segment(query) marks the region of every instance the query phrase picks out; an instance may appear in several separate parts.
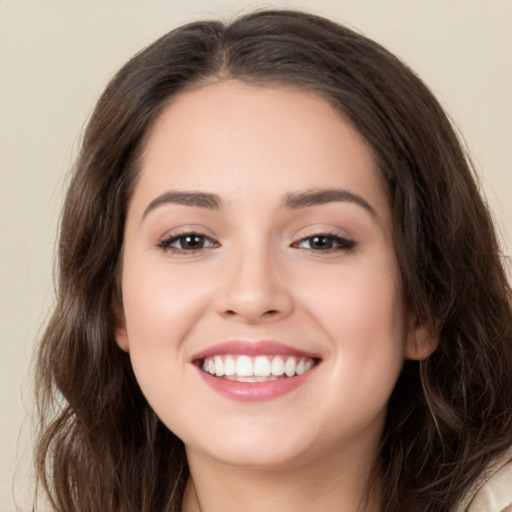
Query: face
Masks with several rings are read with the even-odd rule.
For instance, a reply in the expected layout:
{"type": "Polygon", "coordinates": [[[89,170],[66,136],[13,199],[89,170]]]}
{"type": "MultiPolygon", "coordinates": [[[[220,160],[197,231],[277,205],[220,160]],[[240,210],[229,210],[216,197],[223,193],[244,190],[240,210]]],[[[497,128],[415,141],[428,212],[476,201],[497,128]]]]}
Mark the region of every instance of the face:
{"type": "Polygon", "coordinates": [[[128,210],[122,259],[122,291],[124,324],[117,329],[117,344],[129,353],[140,387],[157,415],[186,445],[188,456],[240,465],[272,467],[315,461],[329,454],[358,457],[375,449],[381,435],[388,400],[405,359],[426,357],[426,344],[421,342],[422,330],[405,310],[396,258],[394,254],[389,206],[369,147],[351,125],[325,101],[312,94],[285,88],[258,87],[226,80],[179,95],[158,118],[147,140],[140,175],[128,210]]]}

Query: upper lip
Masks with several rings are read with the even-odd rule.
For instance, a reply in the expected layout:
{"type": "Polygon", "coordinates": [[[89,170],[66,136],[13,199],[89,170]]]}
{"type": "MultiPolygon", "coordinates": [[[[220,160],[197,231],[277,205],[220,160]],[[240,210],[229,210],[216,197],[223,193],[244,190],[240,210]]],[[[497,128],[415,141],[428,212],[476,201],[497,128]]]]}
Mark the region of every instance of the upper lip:
{"type": "Polygon", "coordinates": [[[313,353],[298,349],[292,346],[273,340],[259,340],[255,341],[241,340],[229,340],[209,347],[199,352],[192,357],[192,361],[202,360],[208,357],[212,357],[216,355],[228,355],[226,354],[255,356],[262,355],[286,355],[309,358],[320,359],[319,355],[313,353]]]}

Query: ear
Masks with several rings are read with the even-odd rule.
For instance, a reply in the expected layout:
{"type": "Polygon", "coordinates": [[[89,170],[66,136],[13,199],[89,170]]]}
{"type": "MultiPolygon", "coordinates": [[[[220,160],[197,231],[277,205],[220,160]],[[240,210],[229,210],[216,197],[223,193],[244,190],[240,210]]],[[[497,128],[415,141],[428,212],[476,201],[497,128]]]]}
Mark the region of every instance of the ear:
{"type": "Polygon", "coordinates": [[[439,336],[429,328],[421,324],[415,315],[410,315],[409,319],[408,334],[405,350],[405,358],[411,360],[423,360],[428,358],[436,349],[439,343],[439,336]]]}
{"type": "Polygon", "coordinates": [[[124,314],[118,300],[114,298],[112,305],[112,309],[115,332],[115,339],[118,346],[125,352],[129,352],[129,347],[128,338],[125,319],[124,314]]]}

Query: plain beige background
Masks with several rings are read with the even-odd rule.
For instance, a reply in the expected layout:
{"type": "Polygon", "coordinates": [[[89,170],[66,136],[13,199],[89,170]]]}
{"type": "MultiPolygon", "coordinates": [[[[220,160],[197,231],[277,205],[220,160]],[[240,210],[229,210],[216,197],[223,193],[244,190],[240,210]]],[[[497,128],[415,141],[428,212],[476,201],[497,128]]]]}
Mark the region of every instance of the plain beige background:
{"type": "Polygon", "coordinates": [[[278,1],[271,3],[223,0],[0,0],[0,376],[0,512],[14,511],[13,489],[25,511],[30,488],[30,365],[34,343],[53,301],[52,274],[56,228],[65,185],[65,176],[76,152],[85,120],[100,92],[113,72],[136,51],[178,24],[200,18],[230,18],[252,9],[272,6],[304,8],[356,27],[394,51],[413,67],[434,91],[464,134],[482,179],[483,187],[495,213],[507,253],[512,251],[512,0],[312,0],[278,1]]]}

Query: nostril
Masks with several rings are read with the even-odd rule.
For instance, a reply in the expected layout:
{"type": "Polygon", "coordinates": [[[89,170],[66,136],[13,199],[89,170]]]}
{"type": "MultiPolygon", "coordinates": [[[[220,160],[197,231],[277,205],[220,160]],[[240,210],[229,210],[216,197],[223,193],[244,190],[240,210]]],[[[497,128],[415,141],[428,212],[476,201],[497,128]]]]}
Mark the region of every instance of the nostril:
{"type": "MultiPolygon", "coordinates": [[[[274,316],[280,313],[279,312],[279,311],[275,309],[273,309],[271,310],[263,311],[262,316],[274,316]]],[[[235,311],[230,309],[224,312],[225,315],[230,316],[235,316],[239,314],[235,311]]]]}
{"type": "Polygon", "coordinates": [[[255,311],[239,311],[231,309],[226,309],[221,315],[228,319],[245,318],[245,320],[250,322],[267,319],[268,320],[273,320],[279,318],[280,314],[280,310],[276,309],[263,310],[259,312],[255,311]]]}

